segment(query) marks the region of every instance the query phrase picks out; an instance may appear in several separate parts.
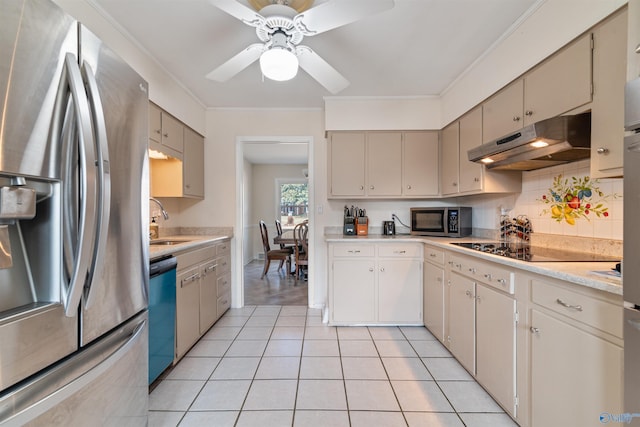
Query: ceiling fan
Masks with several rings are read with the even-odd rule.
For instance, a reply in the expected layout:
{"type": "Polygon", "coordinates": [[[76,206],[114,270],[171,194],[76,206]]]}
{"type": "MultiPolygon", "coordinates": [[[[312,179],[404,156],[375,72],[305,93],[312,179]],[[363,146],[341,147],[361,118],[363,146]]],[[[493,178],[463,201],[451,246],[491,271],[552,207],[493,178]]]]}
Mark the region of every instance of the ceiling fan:
{"type": "Polygon", "coordinates": [[[299,66],[334,95],[349,86],[349,81],[310,48],[300,44],[305,36],[314,36],[332,29],[349,24],[370,15],[394,8],[394,0],[330,0],[309,9],[314,0],[248,0],[258,12],[235,0],[208,0],[215,6],[248,25],[256,28],[256,33],[260,43],[252,44],[208,74],[206,78],[220,82],[225,82],[260,58],[261,73],[272,80],[283,81],[294,78],[299,66]]]}

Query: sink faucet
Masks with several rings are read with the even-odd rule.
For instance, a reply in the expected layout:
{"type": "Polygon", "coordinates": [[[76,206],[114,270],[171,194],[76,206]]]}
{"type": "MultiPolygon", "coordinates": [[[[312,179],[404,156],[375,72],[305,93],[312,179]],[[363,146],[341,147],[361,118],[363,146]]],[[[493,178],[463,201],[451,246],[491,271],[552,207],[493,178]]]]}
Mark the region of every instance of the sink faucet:
{"type": "Polygon", "coordinates": [[[155,198],[151,197],[150,200],[151,201],[155,202],[160,208],[164,220],[168,220],[169,219],[169,215],[167,211],[164,208],[160,201],[155,198]]]}

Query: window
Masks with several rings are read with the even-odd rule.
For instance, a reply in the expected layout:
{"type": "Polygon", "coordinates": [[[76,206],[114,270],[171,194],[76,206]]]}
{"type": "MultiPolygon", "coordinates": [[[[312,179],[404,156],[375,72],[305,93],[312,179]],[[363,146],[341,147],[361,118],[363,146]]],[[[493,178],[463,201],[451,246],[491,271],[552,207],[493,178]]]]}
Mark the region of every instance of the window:
{"type": "Polygon", "coordinates": [[[297,224],[308,219],[308,186],[307,182],[296,182],[293,180],[284,180],[278,183],[279,195],[278,199],[279,211],[278,217],[280,218],[283,228],[293,228],[297,224]]]}

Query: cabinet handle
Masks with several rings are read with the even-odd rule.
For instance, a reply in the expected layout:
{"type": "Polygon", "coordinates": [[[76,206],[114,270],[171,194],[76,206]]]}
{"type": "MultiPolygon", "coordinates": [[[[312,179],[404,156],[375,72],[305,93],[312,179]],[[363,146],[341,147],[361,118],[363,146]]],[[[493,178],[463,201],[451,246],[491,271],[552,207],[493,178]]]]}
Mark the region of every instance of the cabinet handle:
{"type": "Polygon", "coordinates": [[[609,154],[609,150],[610,151],[608,148],[600,147],[596,150],[597,154],[609,154]]]}
{"type": "Polygon", "coordinates": [[[385,270],[384,267],[381,267],[380,270],[382,272],[386,271],[385,270]]]}
{"type": "Polygon", "coordinates": [[[580,305],[572,305],[565,302],[559,298],[556,300],[557,304],[561,305],[569,309],[573,309],[577,311],[583,311],[583,307],[580,305]]]}
{"type": "Polygon", "coordinates": [[[521,120],[521,117],[517,116],[513,116],[512,120],[515,122],[517,122],[521,120]]]}
{"type": "Polygon", "coordinates": [[[454,262],[453,264],[453,261],[448,261],[448,264],[452,266],[453,266],[454,262]]]}
{"type": "Polygon", "coordinates": [[[458,183],[457,185],[457,182],[453,182],[452,185],[452,186],[457,187],[458,183]]]}
{"type": "Polygon", "coordinates": [[[488,281],[492,280],[492,275],[489,273],[485,274],[484,273],[484,277],[488,280],[490,280],[488,281]]]}
{"type": "Polygon", "coordinates": [[[465,293],[465,295],[470,296],[468,297],[472,297],[473,296],[471,291],[469,290],[468,289],[465,293]]]}
{"type": "Polygon", "coordinates": [[[432,258],[435,258],[437,255],[435,253],[431,253],[428,255],[432,258]]]}
{"type": "Polygon", "coordinates": [[[406,252],[406,250],[397,250],[392,253],[396,254],[405,254],[406,252]]]}
{"type": "Polygon", "coordinates": [[[370,272],[373,272],[374,270],[373,266],[372,268],[371,266],[369,269],[370,272]]]}
{"type": "Polygon", "coordinates": [[[360,253],[360,250],[348,250],[348,253],[360,253]]]}
{"type": "Polygon", "coordinates": [[[454,264],[455,267],[459,269],[461,269],[461,264],[454,264]]]}
{"type": "Polygon", "coordinates": [[[506,280],[501,278],[502,279],[497,279],[497,282],[501,284],[506,285],[506,280]]]}
{"type": "Polygon", "coordinates": [[[536,327],[531,326],[530,329],[530,331],[534,334],[538,334],[540,333],[540,329],[536,327]]]}
{"type": "Polygon", "coordinates": [[[181,287],[191,282],[193,282],[201,278],[199,273],[195,273],[197,274],[194,274],[181,280],[181,287]]]}
{"type": "Polygon", "coordinates": [[[161,134],[161,130],[160,129],[156,129],[155,132],[155,133],[160,134],[161,134]]]}
{"type": "Polygon", "coordinates": [[[480,182],[480,178],[476,177],[474,178],[474,182],[480,182]]]}
{"type": "Polygon", "coordinates": [[[168,136],[168,133],[164,133],[163,136],[163,137],[168,138],[169,134],[168,136]]]}
{"type": "Polygon", "coordinates": [[[185,188],[189,189],[190,188],[190,184],[186,184],[185,187],[185,188]]]}
{"type": "Polygon", "coordinates": [[[224,305],[228,304],[228,300],[224,299],[226,300],[222,301],[223,306],[224,305]]]}
{"type": "Polygon", "coordinates": [[[525,113],[526,116],[530,117],[534,114],[533,110],[527,110],[525,113]]]}
{"type": "Polygon", "coordinates": [[[640,54],[640,44],[638,44],[635,49],[635,53],[636,53],[640,54]]]}
{"type": "Polygon", "coordinates": [[[476,272],[476,269],[474,268],[469,268],[468,271],[472,273],[473,274],[477,273],[476,272]]]}

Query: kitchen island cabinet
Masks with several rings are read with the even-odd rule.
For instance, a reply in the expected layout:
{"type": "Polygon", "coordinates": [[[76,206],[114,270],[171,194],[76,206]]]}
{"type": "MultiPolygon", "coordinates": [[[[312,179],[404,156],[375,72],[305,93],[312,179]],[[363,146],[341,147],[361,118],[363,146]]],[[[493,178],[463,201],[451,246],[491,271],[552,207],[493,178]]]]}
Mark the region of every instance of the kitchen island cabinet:
{"type": "Polygon", "coordinates": [[[391,243],[385,244],[349,243],[329,243],[329,322],[334,325],[382,325],[387,324],[422,325],[422,243],[391,243]]]}

